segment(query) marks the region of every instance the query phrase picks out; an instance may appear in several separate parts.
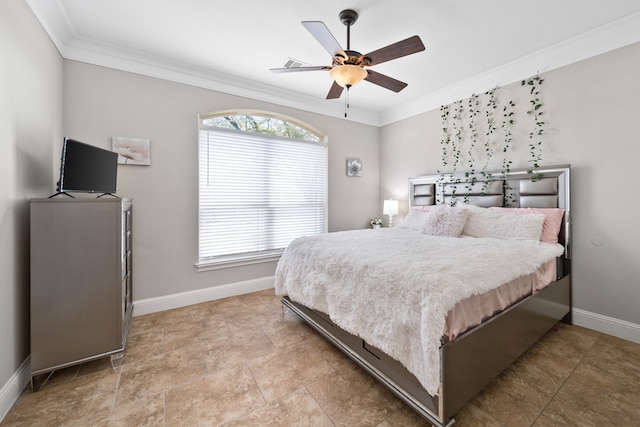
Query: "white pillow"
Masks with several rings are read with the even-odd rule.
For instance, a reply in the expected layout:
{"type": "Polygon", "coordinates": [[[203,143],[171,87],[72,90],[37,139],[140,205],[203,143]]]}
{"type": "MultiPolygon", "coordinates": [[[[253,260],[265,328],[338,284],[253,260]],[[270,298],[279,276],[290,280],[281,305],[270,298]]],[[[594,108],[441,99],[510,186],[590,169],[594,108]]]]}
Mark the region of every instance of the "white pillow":
{"type": "Polygon", "coordinates": [[[408,213],[399,227],[411,229],[421,232],[423,232],[427,221],[429,212],[421,210],[415,210],[411,209],[408,213]]]}
{"type": "Polygon", "coordinates": [[[519,214],[469,205],[463,208],[468,211],[468,217],[465,225],[463,229],[463,234],[474,237],[489,237],[501,239],[522,240],[540,240],[545,216],[544,214],[519,214]]]}
{"type": "Polygon", "coordinates": [[[443,205],[439,205],[433,207],[428,213],[424,231],[425,234],[436,236],[459,237],[464,227],[467,220],[468,214],[468,210],[443,205]]]}
{"type": "Polygon", "coordinates": [[[518,214],[540,213],[545,215],[545,220],[540,240],[543,242],[554,243],[558,243],[558,236],[562,226],[562,222],[564,217],[565,209],[559,208],[513,208],[491,207],[492,210],[504,210],[518,214]]]}

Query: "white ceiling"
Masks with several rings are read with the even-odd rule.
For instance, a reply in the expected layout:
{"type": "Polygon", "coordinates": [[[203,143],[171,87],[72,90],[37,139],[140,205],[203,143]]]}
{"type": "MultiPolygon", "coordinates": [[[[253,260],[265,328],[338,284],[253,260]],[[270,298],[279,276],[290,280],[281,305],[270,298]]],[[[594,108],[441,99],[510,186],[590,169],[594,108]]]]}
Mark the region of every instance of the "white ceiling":
{"type": "Polygon", "coordinates": [[[338,117],[344,114],[344,93],[339,100],[324,100],[332,81],[327,71],[275,74],[268,69],[282,67],[289,57],[311,65],[330,65],[331,57],[301,24],[303,20],[323,21],[342,46],[346,49],[346,27],[338,20],[340,10],[350,8],[359,12],[359,20],[351,27],[351,49],[366,53],[417,34],[426,46],[426,51],[374,66],[374,70],[408,83],[403,91],[395,93],[365,81],[351,88],[349,119],[376,125],[383,125],[494,87],[503,85],[623,46],[640,41],[640,0],[538,0],[534,1],[494,0],[331,0],[314,1],[289,0],[26,0],[64,58],[106,66],[194,85],[338,117]]]}

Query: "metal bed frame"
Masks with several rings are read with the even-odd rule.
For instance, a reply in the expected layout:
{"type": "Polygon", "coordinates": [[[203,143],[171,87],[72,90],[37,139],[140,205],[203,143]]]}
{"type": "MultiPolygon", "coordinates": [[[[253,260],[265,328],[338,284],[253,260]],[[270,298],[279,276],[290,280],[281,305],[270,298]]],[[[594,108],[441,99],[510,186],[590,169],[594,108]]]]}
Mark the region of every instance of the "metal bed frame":
{"type": "Polygon", "coordinates": [[[565,246],[565,254],[557,260],[557,280],[538,293],[526,297],[450,342],[444,336],[440,348],[441,370],[441,384],[437,396],[429,395],[414,376],[405,369],[403,365],[361,339],[344,331],[334,324],[328,315],[312,310],[285,297],[281,300],[284,307],[294,312],[431,423],[442,427],[452,425],[455,421],[453,417],[462,407],[536,342],[560,320],[571,322],[571,224],[570,201],[570,165],[537,169],[534,173],[524,170],[482,174],[476,177],[465,174],[442,174],[409,178],[410,206],[441,204],[469,203],[484,206],[535,207],[557,207],[566,209],[558,241],[565,246]]]}

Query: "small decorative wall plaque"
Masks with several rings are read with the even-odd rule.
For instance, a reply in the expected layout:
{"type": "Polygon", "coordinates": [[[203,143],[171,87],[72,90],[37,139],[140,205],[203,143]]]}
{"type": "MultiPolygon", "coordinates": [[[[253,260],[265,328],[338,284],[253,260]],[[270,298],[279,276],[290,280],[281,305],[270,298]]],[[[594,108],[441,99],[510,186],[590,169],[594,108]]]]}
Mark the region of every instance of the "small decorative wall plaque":
{"type": "Polygon", "coordinates": [[[360,159],[354,158],[347,158],[346,165],[347,176],[352,177],[361,177],[362,175],[362,163],[360,159]]]}

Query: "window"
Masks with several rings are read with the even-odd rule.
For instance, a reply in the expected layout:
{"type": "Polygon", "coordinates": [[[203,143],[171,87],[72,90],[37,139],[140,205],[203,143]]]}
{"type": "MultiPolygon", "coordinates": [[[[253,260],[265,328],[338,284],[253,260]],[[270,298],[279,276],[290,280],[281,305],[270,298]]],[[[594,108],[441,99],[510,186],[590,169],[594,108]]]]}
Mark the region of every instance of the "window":
{"type": "Polygon", "coordinates": [[[277,259],[287,245],[298,236],[326,233],[327,229],[327,145],[319,133],[295,121],[262,113],[214,114],[200,117],[199,138],[199,257],[198,268],[202,270],[277,259]]]}

